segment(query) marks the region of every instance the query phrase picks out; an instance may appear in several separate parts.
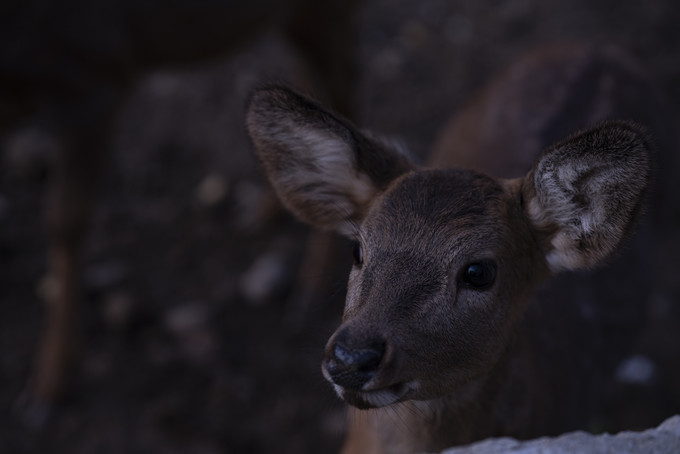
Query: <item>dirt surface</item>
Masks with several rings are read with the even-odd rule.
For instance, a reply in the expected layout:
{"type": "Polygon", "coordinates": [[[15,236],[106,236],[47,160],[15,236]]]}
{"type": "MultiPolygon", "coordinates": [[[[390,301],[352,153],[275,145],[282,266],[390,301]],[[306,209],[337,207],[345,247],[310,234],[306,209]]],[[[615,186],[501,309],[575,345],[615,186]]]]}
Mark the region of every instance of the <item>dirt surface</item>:
{"type": "MultiPolygon", "coordinates": [[[[7,137],[2,147],[0,182],[0,453],[121,453],[336,452],[345,428],[344,409],[320,373],[322,347],[340,320],[345,278],[352,252],[348,247],[323,296],[305,311],[296,304],[294,284],[309,230],[272,206],[271,196],[253,158],[243,127],[243,106],[251,89],[266,80],[297,80],[295,52],[275,33],[266,33],[238,52],[189,68],[156,70],[141,80],[122,112],[88,243],[84,266],[83,347],[66,396],[40,429],[25,425],[12,410],[28,376],[43,313],[39,295],[41,277],[45,273],[44,195],[49,177],[39,131],[25,129],[7,137]]],[[[419,157],[425,155],[439,128],[492,74],[523,53],[544,43],[582,41],[619,44],[641,60],[675,106],[680,105],[680,5],[676,0],[622,1],[589,0],[563,1],[516,0],[479,2],[439,0],[407,1],[368,0],[357,18],[359,73],[354,97],[361,126],[401,138],[419,157]]],[[[622,424],[633,430],[653,425],[680,411],[679,349],[676,338],[662,337],[679,329],[671,317],[668,325],[647,334],[644,358],[652,358],[657,378],[639,386],[623,387],[611,413],[622,416],[603,429],[622,424]]],[[[680,285],[668,285],[657,305],[668,312],[680,302],[680,285]]],[[[659,263],[659,272],[680,275],[680,261],[659,263]]],[[[668,252],[679,246],[680,236],[670,240],[668,252]]],[[[322,279],[328,271],[321,271],[307,279],[322,279]]]]}

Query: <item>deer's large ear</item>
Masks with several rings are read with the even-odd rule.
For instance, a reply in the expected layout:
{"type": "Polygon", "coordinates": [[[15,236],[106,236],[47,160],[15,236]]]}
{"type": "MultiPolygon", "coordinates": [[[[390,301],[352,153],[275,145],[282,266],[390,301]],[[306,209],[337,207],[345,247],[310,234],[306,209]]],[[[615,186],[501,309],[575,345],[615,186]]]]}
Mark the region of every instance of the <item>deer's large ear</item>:
{"type": "Polygon", "coordinates": [[[348,235],[354,232],[353,224],[362,220],[372,200],[395,178],[414,167],[405,155],[396,149],[362,133],[348,121],[329,112],[315,102],[281,86],[272,86],[256,91],[249,102],[246,117],[246,126],[256,152],[275,191],[286,207],[302,220],[322,229],[335,230],[348,235]]]}
{"type": "Polygon", "coordinates": [[[652,156],[648,136],[642,127],[628,122],[610,122],[574,135],[545,151],[522,182],[522,194],[529,219],[543,236],[547,264],[554,271],[588,268],[598,264],[611,255],[621,244],[632,230],[641,211],[650,181],[652,156]]]}

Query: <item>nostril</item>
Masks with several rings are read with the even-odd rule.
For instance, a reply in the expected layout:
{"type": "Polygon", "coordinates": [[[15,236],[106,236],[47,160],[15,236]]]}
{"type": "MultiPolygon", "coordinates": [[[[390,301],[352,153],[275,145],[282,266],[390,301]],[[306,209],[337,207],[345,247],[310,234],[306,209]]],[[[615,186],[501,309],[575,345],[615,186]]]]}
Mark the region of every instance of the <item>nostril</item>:
{"type": "Polygon", "coordinates": [[[337,342],[333,349],[333,359],[339,364],[345,367],[356,369],[362,371],[371,371],[376,369],[379,365],[382,359],[384,351],[384,347],[382,345],[378,348],[372,348],[350,349],[337,342]]]}
{"type": "Polygon", "coordinates": [[[371,372],[375,371],[378,367],[381,361],[383,356],[382,351],[372,350],[361,350],[356,352],[355,356],[356,356],[355,360],[357,369],[362,372],[371,372]]]}
{"type": "Polygon", "coordinates": [[[336,343],[333,349],[333,358],[335,362],[342,366],[349,367],[353,362],[353,357],[352,352],[339,343],[336,343]]]}
{"type": "Polygon", "coordinates": [[[329,359],[326,363],[326,369],[329,374],[335,383],[349,388],[358,389],[371,379],[381,364],[385,352],[384,342],[377,342],[372,345],[362,348],[350,348],[340,342],[336,342],[331,351],[331,355],[329,359]]]}

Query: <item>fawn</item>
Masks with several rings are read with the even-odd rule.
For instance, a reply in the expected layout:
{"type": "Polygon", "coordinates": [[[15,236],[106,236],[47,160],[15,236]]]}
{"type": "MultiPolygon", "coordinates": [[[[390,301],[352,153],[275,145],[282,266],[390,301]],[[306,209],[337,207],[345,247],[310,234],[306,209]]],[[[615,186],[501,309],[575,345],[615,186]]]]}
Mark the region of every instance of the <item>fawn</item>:
{"type": "Polygon", "coordinates": [[[72,2],[66,5],[50,0],[33,0],[12,5],[6,12],[0,49],[0,78],[3,88],[0,94],[0,127],[5,130],[30,124],[46,130],[55,143],[47,212],[48,255],[45,323],[27,392],[20,401],[20,409],[39,422],[50,405],[63,391],[78,335],[79,264],[92,210],[96,204],[96,188],[110,142],[110,134],[117,112],[141,74],[153,68],[186,65],[236,51],[268,29],[278,28],[304,60],[312,80],[336,108],[348,115],[351,107],[349,92],[354,71],[353,44],[353,20],[358,1],[320,3],[307,0],[280,1],[266,0],[250,2],[190,1],[168,5],[163,2],[72,2]]]}
{"type": "Polygon", "coordinates": [[[265,172],[281,201],[300,219],[319,228],[335,231],[356,240],[342,323],[325,347],[321,371],[340,397],[351,406],[350,428],[343,452],[391,453],[433,451],[493,436],[533,437],[587,426],[606,378],[636,334],[629,325],[639,323],[652,279],[643,265],[651,253],[644,229],[632,235],[650,190],[655,152],[646,128],[631,119],[655,128],[663,128],[662,110],[657,107],[653,86],[626,55],[609,47],[558,46],[535,52],[510,67],[447,126],[426,168],[414,163],[402,150],[358,128],[311,100],[283,86],[267,86],[253,93],[246,114],[247,129],[265,172]],[[591,270],[609,260],[612,266],[591,270]]]}

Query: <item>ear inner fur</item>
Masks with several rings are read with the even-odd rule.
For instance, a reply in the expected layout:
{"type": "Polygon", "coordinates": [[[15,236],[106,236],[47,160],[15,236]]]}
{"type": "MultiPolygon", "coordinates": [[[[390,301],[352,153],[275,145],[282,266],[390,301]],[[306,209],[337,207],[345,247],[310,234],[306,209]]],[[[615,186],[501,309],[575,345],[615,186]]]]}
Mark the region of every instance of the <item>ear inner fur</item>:
{"type": "Polygon", "coordinates": [[[386,188],[392,180],[414,167],[408,158],[398,150],[360,131],[347,120],[331,113],[315,102],[281,86],[270,86],[255,93],[249,102],[246,124],[257,154],[277,193],[286,206],[302,220],[323,229],[334,230],[346,235],[352,234],[355,229],[353,224],[360,221],[375,195],[386,188]]]}
{"type": "Polygon", "coordinates": [[[629,235],[640,213],[647,189],[651,164],[650,147],[645,130],[636,124],[625,122],[603,123],[590,130],[576,134],[546,151],[539,159],[526,178],[524,186],[527,215],[536,227],[543,232],[550,232],[549,244],[545,252],[549,267],[555,272],[563,270],[589,268],[605,260],[629,235]]]}

